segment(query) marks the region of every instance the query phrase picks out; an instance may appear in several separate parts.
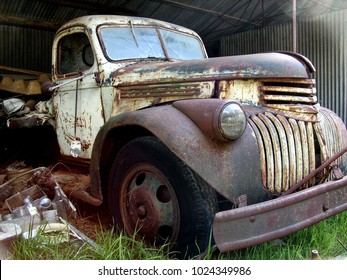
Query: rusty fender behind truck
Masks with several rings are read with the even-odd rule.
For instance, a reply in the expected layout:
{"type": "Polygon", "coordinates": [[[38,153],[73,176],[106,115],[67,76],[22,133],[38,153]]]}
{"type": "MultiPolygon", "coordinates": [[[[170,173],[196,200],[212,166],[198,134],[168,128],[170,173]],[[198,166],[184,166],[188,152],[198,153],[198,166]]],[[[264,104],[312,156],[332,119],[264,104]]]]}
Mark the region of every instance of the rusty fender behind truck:
{"type": "Polygon", "coordinates": [[[151,19],[116,16],[86,16],[68,22],[59,29],[53,42],[52,59],[52,83],[45,85],[42,90],[51,97],[25,117],[12,115],[5,121],[10,129],[51,124],[54,129],[60,159],[67,163],[87,164],[91,183],[88,191],[72,191],[73,195],[94,205],[107,203],[117,227],[131,235],[136,234],[150,244],[161,245],[169,242],[171,251],[179,252],[181,257],[191,257],[205,250],[209,244],[211,228],[214,241],[221,251],[239,249],[287,235],[345,210],[347,206],[347,155],[343,152],[347,145],[347,133],[345,125],[335,113],[319,105],[313,77],[314,68],[308,59],[296,53],[267,53],[209,59],[200,37],[193,31],[179,26],[151,19]]]}

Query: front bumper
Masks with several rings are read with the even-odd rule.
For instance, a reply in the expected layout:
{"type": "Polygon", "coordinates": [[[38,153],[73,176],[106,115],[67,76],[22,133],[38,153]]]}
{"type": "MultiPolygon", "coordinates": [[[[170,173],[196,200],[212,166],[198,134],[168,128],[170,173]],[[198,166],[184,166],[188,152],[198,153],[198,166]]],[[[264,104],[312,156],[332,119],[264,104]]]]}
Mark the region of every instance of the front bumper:
{"type": "Polygon", "coordinates": [[[270,241],[291,234],[341,212],[347,210],[347,175],[340,180],[327,182],[317,186],[271,200],[256,204],[217,213],[213,223],[213,233],[216,244],[220,251],[223,252],[240,249],[270,241]]]}

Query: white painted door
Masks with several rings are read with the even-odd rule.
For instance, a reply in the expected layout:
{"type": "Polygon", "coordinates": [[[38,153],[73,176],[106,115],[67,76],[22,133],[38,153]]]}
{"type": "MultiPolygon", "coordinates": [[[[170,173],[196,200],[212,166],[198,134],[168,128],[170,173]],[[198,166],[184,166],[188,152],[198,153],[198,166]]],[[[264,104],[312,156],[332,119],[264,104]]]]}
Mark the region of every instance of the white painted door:
{"type": "Polygon", "coordinates": [[[83,27],[74,27],[59,34],[59,39],[55,42],[53,54],[54,57],[53,62],[54,74],[57,84],[61,84],[54,96],[53,100],[55,112],[56,128],[59,143],[62,155],[67,156],[71,156],[71,148],[75,151],[74,156],[78,156],[85,159],[90,159],[94,140],[100,128],[105,122],[100,88],[97,84],[93,73],[98,72],[98,68],[94,58],[93,52],[87,35],[84,31],[83,27]],[[74,144],[80,143],[80,151],[76,152],[74,144]],[[77,78],[82,77],[82,79],[77,78]]]}

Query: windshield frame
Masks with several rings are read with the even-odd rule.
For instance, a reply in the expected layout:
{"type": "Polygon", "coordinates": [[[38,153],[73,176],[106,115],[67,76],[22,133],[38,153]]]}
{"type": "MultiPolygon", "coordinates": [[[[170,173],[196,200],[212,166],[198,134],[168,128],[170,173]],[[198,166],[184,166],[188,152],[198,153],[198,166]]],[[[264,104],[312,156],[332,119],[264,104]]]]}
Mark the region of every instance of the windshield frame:
{"type": "Polygon", "coordinates": [[[102,24],[97,27],[97,33],[99,42],[104,55],[107,60],[111,62],[134,61],[151,60],[155,59],[157,60],[178,61],[182,60],[201,59],[207,58],[206,49],[205,51],[204,45],[200,38],[191,34],[178,30],[155,25],[146,25],[140,24],[133,25],[130,21],[129,24],[102,24]],[[104,39],[102,35],[102,30],[106,28],[129,28],[135,41],[136,41],[136,35],[133,31],[137,28],[148,28],[156,31],[156,36],[157,34],[160,44],[161,48],[165,57],[133,57],[117,59],[113,59],[110,54],[107,50],[106,45],[104,39]],[[195,58],[190,58],[182,59],[171,57],[169,55],[166,44],[162,36],[161,31],[165,31],[174,33],[185,36],[185,37],[194,39],[197,44],[198,42],[199,49],[201,53],[201,57],[195,58]]]}

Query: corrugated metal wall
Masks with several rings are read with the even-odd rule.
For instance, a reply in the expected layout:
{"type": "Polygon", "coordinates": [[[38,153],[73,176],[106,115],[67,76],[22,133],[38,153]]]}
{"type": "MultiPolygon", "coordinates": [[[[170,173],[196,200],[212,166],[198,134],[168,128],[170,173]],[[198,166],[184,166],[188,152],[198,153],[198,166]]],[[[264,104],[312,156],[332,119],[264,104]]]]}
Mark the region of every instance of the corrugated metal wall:
{"type": "MultiPolygon", "coordinates": [[[[309,58],[315,66],[317,71],[315,77],[317,84],[317,95],[321,105],[329,108],[337,113],[347,125],[347,37],[347,10],[340,11],[328,14],[302,21],[297,23],[297,34],[298,52],[309,58]]],[[[221,43],[221,56],[282,50],[292,51],[292,29],[291,22],[287,24],[279,25],[237,34],[222,38],[221,43]]]]}
{"type": "Polygon", "coordinates": [[[0,25],[0,49],[2,53],[0,56],[0,65],[38,71],[43,72],[50,73],[51,69],[51,52],[52,44],[55,32],[49,31],[4,25],[0,25]]]}

